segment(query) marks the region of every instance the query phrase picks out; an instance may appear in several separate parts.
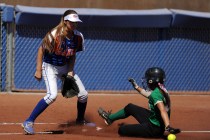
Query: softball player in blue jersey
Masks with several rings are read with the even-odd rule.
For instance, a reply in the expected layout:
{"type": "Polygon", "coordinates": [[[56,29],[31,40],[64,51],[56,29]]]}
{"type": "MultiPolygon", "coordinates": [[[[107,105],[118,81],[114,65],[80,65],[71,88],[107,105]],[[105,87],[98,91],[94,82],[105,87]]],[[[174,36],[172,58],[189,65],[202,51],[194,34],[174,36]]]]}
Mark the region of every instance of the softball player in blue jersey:
{"type": "Polygon", "coordinates": [[[87,123],[84,117],[87,103],[88,93],[85,88],[82,82],[78,76],[74,71],[75,62],[76,58],[76,53],[84,50],[84,39],[82,33],[76,30],[78,22],[82,22],[79,17],[76,11],[72,10],[67,10],[63,15],[60,22],[57,26],[47,33],[41,45],[38,50],[37,61],[36,71],[34,76],[38,80],[44,79],[46,86],[47,94],[44,98],[40,100],[34,109],[29,117],[23,122],[22,126],[27,134],[34,134],[33,124],[36,118],[51,104],[55,101],[58,93],[57,79],[62,77],[62,75],[66,74],[74,77],[79,88],[79,91],[77,105],[77,114],[76,123],[79,124],[84,125],[87,123]]]}
{"type": "Polygon", "coordinates": [[[115,113],[111,114],[111,112],[107,112],[105,111],[101,108],[99,108],[98,112],[100,116],[104,119],[106,124],[110,125],[115,121],[120,119],[124,119],[130,116],[132,116],[140,123],[136,124],[129,124],[121,125],[118,130],[119,135],[124,136],[134,137],[155,138],[162,137],[165,131],[175,134],[181,132],[179,131],[181,130],[170,127],[170,118],[171,104],[169,94],[164,85],[165,77],[165,73],[161,68],[157,67],[153,67],[146,70],[145,75],[145,82],[147,82],[147,85],[151,91],[147,91],[143,89],[138,86],[134,79],[129,79],[133,86],[137,91],[145,97],[149,99],[148,100],[149,109],[146,109],[136,105],[130,103],[120,110],[115,113]]]}

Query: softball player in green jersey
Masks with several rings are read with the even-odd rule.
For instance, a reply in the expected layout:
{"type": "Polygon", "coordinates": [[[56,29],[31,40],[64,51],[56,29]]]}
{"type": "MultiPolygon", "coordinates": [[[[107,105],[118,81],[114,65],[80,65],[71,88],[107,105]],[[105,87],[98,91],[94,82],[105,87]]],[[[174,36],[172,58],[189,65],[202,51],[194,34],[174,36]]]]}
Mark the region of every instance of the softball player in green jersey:
{"type": "Polygon", "coordinates": [[[148,98],[149,109],[146,109],[130,103],[124,107],[124,108],[113,114],[110,113],[112,112],[107,112],[105,111],[101,108],[99,108],[98,112],[100,116],[104,119],[107,125],[111,125],[114,121],[132,116],[140,123],[136,124],[125,124],[120,126],[118,131],[119,135],[123,136],[136,137],[152,138],[156,138],[164,136],[164,132],[166,131],[170,133],[176,134],[180,132],[180,129],[177,129],[170,127],[170,109],[171,105],[169,94],[164,85],[165,79],[165,73],[162,68],[157,67],[153,67],[148,69],[145,73],[145,77],[144,79],[147,84],[147,87],[151,90],[149,91],[139,87],[135,81],[134,79],[129,79],[129,81],[138,92],[145,97],[148,98]]]}

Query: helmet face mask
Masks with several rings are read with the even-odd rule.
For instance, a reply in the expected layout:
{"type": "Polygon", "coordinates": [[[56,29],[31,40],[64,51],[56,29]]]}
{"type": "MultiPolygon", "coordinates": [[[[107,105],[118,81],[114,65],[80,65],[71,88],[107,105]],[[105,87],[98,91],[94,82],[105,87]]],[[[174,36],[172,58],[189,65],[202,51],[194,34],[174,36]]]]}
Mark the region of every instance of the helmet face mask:
{"type": "Polygon", "coordinates": [[[153,68],[148,68],[145,73],[145,77],[143,78],[142,79],[142,84],[145,90],[148,90],[148,87],[150,90],[154,90],[157,86],[158,88],[158,83],[164,84],[165,80],[165,74],[164,70],[158,67],[151,67],[153,68]],[[144,80],[144,84],[143,82],[144,80]]]}
{"type": "Polygon", "coordinates": [[[141,80],[142,82],[142,86],[146,91],[150,91],[150,89],[147,84],[146,78],[144,77],[143,76],[141,80]]]}

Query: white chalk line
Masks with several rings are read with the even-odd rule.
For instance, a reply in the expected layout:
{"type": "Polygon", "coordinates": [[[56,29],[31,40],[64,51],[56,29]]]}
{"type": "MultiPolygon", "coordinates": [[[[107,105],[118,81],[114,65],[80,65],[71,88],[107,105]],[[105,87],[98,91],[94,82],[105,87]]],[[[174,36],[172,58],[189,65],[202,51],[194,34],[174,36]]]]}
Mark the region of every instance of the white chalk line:
{"type": "MultiPolygon", "coordinates": [[[[210,131],[183,131],[180,133],[210,133],[210,131]]],[[[25,135],[25,133],[0,133],[0,137],[2,135],[25,135]]],[[[47,132],[37,132],[34,134],[53,134],[53,132],[49,132],[51,131],[47,132]]],[[[98,130],[97,129],[97,131],[98,131],[98,130]]]]}
{"type": "MultiPolygon", "coordinates": [[[[10,122],[0,122],[0,126],[5,126],[18,125],[22,125],[22,123],[10,122]]],[[[33,123],[36,125],[67,125],[70,123],[33,123]]],[[[6,133],[2,132],[2,134],[0,131],[0,136],[3,135],[26,135],[26,133],[22,133],[10,132],[6,133]]],[[[35,134],[53,134],[53,132],[51,131],[44,131],[46,132],[42,131],[44,132],[35,132],[35,134]]]]}
{"type": "MultiPolygon", "coordinates": [[[[6,133],[0,133],[0,135],[28,135],[25,133],[11,133],[13,132],[9,133],[10,132],[6,133]]],[[[51,131],[47,132],[35,132],[35,134],[53,134],[53,132],[49,132],[51,131]]]]}
{"type": "MultiPolygon", "coordinates": [[[[181,133],[210,133],[210,130],[196,130],[198,131],[194,130],[182,130],[181,133]]],[[[47,123],[44,122],[40,123],[33,123],[36,125],[67,125],[70,123],[47,123]]],[[[0,122],[0,126],[13,125],[20,125],[23,123],[9,122],[0,122]]],[[[0,135],[23,135],[26,133],[17,133],[13,132],[9,133],[10,132],[6,133],[2,132],[2,134],[0,131],[0,135]]],[[[54,132],[49,131],[47,132],[37,132],[34,134],[51,134],[54,132]]],[[[96,131],[98,128],[99,127],[96,127],[96,131]]],[[[100,126],[99,129],[101,129],[100,126]]]]}
{"type": "MultiPolygon", "coordinates": [[[[14,132],[0,132],[0,136],[3,135],[26,135],[26,133],[14,132]]],[[[33,123],[36,125],[68,125],[71,123],[48,123],[42,122],[44,123],[33,123]]],[[[23,123],[9,122],[0,122],[0,126],[9,126],[13,125],[18,126],[16,125],[20,125],[23,123]]],[[[64,132],[60,133],[62,132],[56,132],[56,130],[54,131],[47,131],[35,132],[35,134],[61,134],[64,132]]],[[[92,122],[90,125],[87,125],[91,127],[96,127],[96,130],[99,131],[102,129],[102,128],[95,125],[93,126],[92,122]]],[[[60,131],[62,130],[57,130],[60,131]]]]}
{"type": "Polygon", "coordinates": [[[210,131],[206,130],[208,131],[181,131],[181,133],[210,133],[210,131]]]}
{"type": "MultiPolygon", "coordinates": [[[[34,123],[34,125],[70,125],[71,123],[66,122],[68,123],[47,123],[43,122],[41,123],[34,123]]],[[[22,125],[22,123],[10,122],[0,122],[0,126],[13,125],[22,125]]],[[[88,122],[87,126],[94,127],[96,127],[96,124],[93,122],[89,123],[88,122]]]]}
{"type": "MultiPolygon", "coordinates": [[[[43,122],[41,123],[33,123],[36,125],[67,125],[72,124],[67,122],[65,123],[47,123],[43,122]]],[[[3,125],[1,126],[8,125],[22,125],[22,123],[10,122],[0,122],[0,126],[3,125]]],[[[91,122],[86,125],[88,126],[95,126],[97,125],[93,122],[91,122]]]]}
{"type": "Polygon", "coordinates": [[[24,135],[24,133],[0,133],[0,135],[24,135]]]}
{"type": "MultiPolygon", "coordinates": [[[[70,123],[33,123],[36,125],[67,125],[70,123]]],[[[0,122],[0,125],[21,125],[22,123],[8,122],[0,122]]]]}

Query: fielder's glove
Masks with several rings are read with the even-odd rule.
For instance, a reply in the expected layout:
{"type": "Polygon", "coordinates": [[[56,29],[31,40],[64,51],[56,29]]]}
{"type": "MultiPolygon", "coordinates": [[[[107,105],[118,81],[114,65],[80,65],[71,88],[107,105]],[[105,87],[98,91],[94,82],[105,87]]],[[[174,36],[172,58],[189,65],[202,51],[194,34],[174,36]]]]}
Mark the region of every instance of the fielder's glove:
{"type": "Polygon", "coordinates": [[[133,78],[129,78],[128,80],[132,85],[134,88],[135,89],[137,89],[139,87],[135,80],[133,78]]]}
{"type": "Polygon", "coordinates": [[[170,127],[170,126],[169,124],[166,128],[165,126],[165,131],[167,131],[172,134],[176,134],[181,132],[181,130],[179,129],[174,128],[170,127]]]}
{"type": "Polygon", "coordinates": [[[79,88],[76,82],[75,78],[69,75],[63,75],[62,78],[62,85],[61,92],[63,96],[63,97],[70,98],[78,95],[79,91],[79,88]]]}

